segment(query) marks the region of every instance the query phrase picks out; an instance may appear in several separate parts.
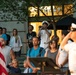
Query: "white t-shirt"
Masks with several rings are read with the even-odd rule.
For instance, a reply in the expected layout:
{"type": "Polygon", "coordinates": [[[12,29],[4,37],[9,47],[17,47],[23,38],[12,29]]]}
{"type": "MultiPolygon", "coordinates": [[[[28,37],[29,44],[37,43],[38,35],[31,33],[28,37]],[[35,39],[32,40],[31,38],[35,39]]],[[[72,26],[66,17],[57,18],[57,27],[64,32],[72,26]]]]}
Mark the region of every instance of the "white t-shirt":
{"type": "MultiPolygon", "coordinates": [[[[59,48],[59,52],[60,54],[58,60],[58,64],[61,65],[64,61],[68,55],[68,52],[67,52],[63,50],[62,51],[60,46],[59,48]]],[[[62,67],[68,67],[68,63],[67,63],[62,67]]]]}
{"type": "Polygon", "coordinates": [[[10,46],[12,47],[14,52],[16,52],[20,51],[20,46],[21,48],[22,44],[20,36],[18,36],[18,39],[16,43],[15,41],[15,37],[13,35],[10,40],[10,46]]]}
{"type": "Polygon", "coordinates": [[[11,61],[10,53],[11,47],[7,46],[4,47],[4,49],[3,47],[1,51],[4,56],[6,63],[7,66],[11,61]]]}
{"type": "Polygon", "coordinates": [[[29,73],[29,68],[26,68],[23,73],[29,73]]]}
{"type": "Polygon", "coordinates": [[[76,43],[74,42],[67,44],[64,46],[65,51],[69,52],[69,67],[70,71],[76,72],[76,43]]]}
{"type": "MultiPolygon", "coordinates": [[[[41,30],[40,34],[41,36],[40,48],[41,47],[45,48],[44,49],[48,47],[48,44],[44,44],[50,41],[50,38],[47,34],[45,30],[41,30]]],[[[48,31],[51,35],[51,30],[49,30],[48,31]]]]}

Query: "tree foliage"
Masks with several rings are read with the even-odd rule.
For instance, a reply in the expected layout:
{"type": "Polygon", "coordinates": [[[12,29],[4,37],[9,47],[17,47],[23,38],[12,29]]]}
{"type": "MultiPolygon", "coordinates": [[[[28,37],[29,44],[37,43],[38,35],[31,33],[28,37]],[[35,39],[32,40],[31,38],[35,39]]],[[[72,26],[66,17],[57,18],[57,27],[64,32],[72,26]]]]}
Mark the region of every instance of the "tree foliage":
{"type": "Polygon", "coordinates": [[[39,6],[40,7],[41,6],[53,4],[57,4],[57,5],[61,4],[65,4],[69,2],[73,2],[75,0],[0,0],[0,13],[1,17],[0,18],[3,20],[12,20],[16,19],[20,21],[26,21],[27,17],[28,13],[29,15],[28,7],[31,6],[39,6]]]}

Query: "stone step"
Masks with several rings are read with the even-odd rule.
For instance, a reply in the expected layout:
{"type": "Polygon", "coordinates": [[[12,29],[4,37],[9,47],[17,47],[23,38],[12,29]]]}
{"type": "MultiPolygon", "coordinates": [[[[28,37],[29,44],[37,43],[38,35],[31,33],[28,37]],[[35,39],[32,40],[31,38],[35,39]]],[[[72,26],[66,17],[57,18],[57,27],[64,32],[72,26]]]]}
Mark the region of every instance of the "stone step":
{"type": "Polygon", "coordinates": [[[20,67],[22,74],[24,70],[24,68],[23,63],[26,58],[26,55],[25,54],[21,54],[21,56],[19,57],[17,57],[17,59],[19,63],[19,69],[20,67]]]}
{"type": "Polygon", "coordinates": [[[24,67],[20,67],[21,71],[21,73],[23,73],[25,68],[24,67]]]}
{"type": "Polygon", "coordinates": [[[25,57],[20,56],[22,57],[17,57],[18,60],[22,60],[27,58],[24,56],[25,57]]]}

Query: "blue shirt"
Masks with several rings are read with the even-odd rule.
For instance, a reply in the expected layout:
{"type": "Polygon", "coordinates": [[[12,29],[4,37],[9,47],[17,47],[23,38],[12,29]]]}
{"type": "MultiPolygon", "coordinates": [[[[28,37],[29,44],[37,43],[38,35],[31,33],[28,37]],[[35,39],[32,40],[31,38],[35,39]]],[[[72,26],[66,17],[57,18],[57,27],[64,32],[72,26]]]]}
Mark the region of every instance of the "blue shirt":
{"type": "MultiPolygon", "coordinates": [[[[43,47],[41,51],[40,50],[41,47],[36,48],[38,49],[30,48],[32,49],[28,50],[27,55],[29,57],[33,57],[31,58],[36,57],[40,54],[41,56],[39,57],[44,57],[45,51],[43,47]]],[[[31,65],[35,67],[34,64],[31,63],[31,65]]],[[[32,73],[32,69],[30,69],[30,73],[32,73]]]]}
{"type": "Polygon", "coordinates": [[[2,34],[0,37],[7,41],[8,39],[7,40],[7,35],[6,34],[2,34]]]}
{"type": "Polygon", "coordinates": [[[44,57],[45,51],[43,47],[40,53],[40,50],[41,47],[36,48],[38,49],[30,48],[32,49],[28,50],[27,55],[29,57],[36,57],[40,54],[41,54],[41,57],[44,57]],[[30,50],[31,50],[31,51],[30,52],[30,50]]]}

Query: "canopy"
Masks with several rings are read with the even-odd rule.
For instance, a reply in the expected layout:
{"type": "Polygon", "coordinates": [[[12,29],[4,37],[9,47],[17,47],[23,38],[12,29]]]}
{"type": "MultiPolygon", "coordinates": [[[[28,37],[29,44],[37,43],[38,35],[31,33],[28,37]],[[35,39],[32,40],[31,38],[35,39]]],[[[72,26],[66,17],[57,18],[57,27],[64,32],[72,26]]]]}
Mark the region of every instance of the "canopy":
{"type": "MultiPolygon", "coordinates": [[[[66,16],[68,17],[65,17],[61,19],[56,22],[56,29],[58,29],[67,30],[71,25],[71,23],[75,23],[76,25],[76,19],[70,16],[66,16]]],[[[53,25],[49,25],[48,29],[53,29],[53,25]]]]}

